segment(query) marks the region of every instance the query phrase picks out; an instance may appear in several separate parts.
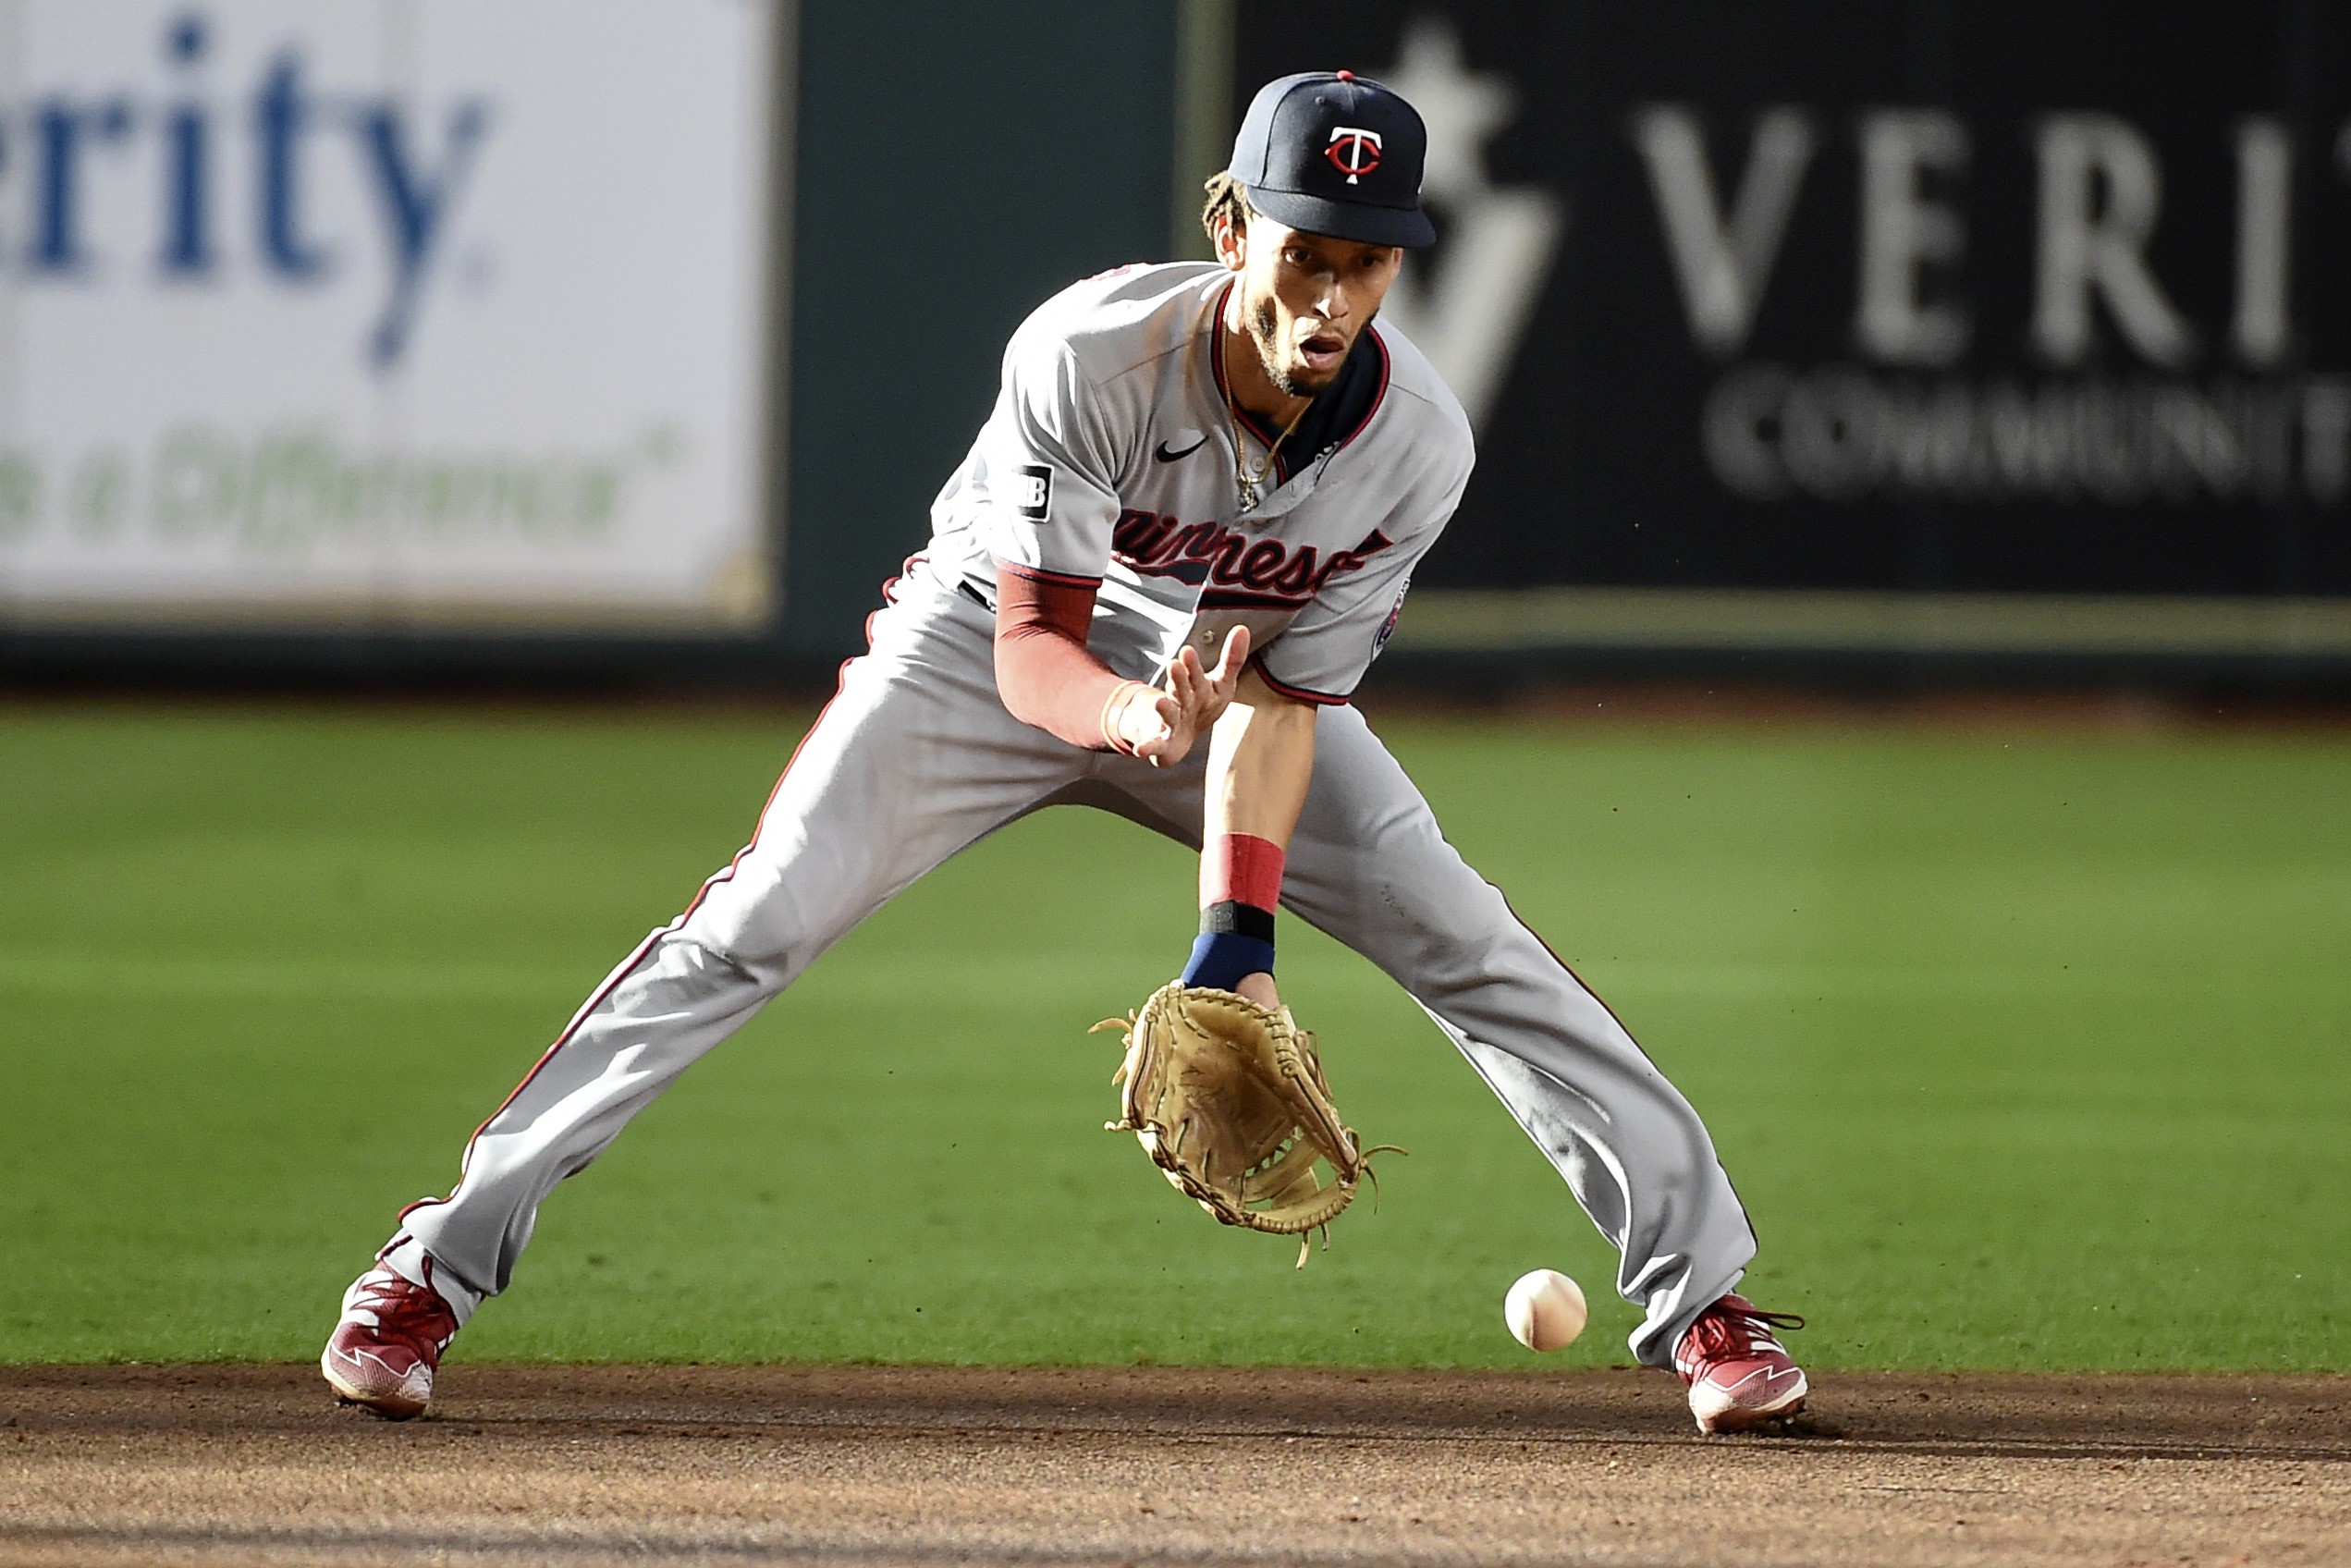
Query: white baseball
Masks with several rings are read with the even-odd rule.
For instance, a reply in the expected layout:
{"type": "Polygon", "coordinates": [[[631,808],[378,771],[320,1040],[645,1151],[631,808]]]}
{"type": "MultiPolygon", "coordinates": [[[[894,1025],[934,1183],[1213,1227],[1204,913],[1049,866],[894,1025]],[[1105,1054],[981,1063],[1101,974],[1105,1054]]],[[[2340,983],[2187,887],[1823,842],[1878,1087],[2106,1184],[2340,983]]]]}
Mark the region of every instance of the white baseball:
{"type": "Polygon", "coordinates": [[[1571,1277],[1545,1268],[1524,1274],[1511,1286],[1504,1303],[1504,1317],[1512,1335],[1534,1351],[1548,1352],[1567,1346],[1579,1337],[1587,1321],[1587,1305],[1582,1290],[1571,1277]]]}

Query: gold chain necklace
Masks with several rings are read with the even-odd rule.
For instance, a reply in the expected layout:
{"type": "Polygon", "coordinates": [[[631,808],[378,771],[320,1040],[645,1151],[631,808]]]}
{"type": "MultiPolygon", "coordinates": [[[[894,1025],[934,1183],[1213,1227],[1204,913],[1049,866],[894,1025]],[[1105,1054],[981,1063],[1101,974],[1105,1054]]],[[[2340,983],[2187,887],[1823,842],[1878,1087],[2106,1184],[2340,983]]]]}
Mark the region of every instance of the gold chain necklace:
{"type": "Polygon", "coordinates": [[[1244,513],[1255,510],[1261,497],[1261,486],[1273,471],[1279,447],[1302,421],[1305,412],[1312,407],[1313,398],[1308,398],[1267,447],[1263,460],[1252,472],[1246,460],[1244,436],[1234,400],[1230,391],[1231,377],[1222,345],[1222,325],[1219,321],[1214,327],[1219,366],[1225,368],[1223,398],[1234,446],[1235,476],[1239,492],[1240,508],[1244,513]]]}

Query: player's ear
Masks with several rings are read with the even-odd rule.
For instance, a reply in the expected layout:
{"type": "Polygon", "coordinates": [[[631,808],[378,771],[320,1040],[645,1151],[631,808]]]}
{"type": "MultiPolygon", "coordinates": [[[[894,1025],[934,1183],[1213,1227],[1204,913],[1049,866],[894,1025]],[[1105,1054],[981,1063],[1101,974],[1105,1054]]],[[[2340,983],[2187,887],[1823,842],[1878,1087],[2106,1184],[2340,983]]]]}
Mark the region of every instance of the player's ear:
{"type": "Polygon", "coordinates": [[[1235,224],[1231,213],[1218,213],[1215,222],[1215,243],[1218,258],[1229,270],[1239,272],[1244,269],[1246,250],[1246,230],[1235,224]]]}

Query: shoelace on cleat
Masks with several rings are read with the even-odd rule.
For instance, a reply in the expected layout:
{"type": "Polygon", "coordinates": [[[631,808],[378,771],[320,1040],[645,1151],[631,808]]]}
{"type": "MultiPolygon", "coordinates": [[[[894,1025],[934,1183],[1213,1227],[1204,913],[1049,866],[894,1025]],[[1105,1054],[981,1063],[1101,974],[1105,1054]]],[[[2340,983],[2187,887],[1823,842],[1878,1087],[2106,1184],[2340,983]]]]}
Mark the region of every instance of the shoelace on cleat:
{"type": "Polygon", "coordinates": [[[1786,1353],[1771,1331],[1801,1329],[1806,1320],[1798,1315],[1762,1311],[1740,1296],[1728,1294],[1699,1317],[1687,1333],[1680,1358],[1690,1362],[1694,1372],[1721,1362],[1752,1359],[1766,1352],[1786,1353]]]}
{"type": "Polygon", "coordinates": [[[395,1276],[364,1280],[347,1311],[364,1309],[373,1311],[377,1320],[373,1331],[378,1338],[400,1341],[427,1361],[437,1362],[438,1354],[452,1341],[458,1328],[452,1309],[435,1292],[395,1276]]]}

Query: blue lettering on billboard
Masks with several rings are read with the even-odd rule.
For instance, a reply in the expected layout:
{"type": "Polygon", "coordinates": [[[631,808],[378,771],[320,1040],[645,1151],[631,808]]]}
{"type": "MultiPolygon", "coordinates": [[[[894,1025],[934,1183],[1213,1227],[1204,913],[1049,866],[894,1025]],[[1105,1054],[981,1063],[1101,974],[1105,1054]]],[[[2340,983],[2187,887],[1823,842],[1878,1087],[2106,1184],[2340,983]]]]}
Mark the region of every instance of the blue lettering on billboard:
{"type": "Polygon", "coordinates": [[[161,151],[152,277],[168,283],[200,282],[218,276],[233,256],[233,216],[216,211],[217,159],[250,156],[255,178],[251,255],[261,275],[289,289],[326,286],[337,276],[341,250],[360,238],[320,233],[305,221],[304,192],[312,178],[357,178],[369,196],[389,282],[360,351],[375,370],[387,371],[398,364],[422,309],[435,260],[494,123],[490,101],[470,95],[433,117],[396,96],[325,89],[311,82],[299,41],[277,50],[242,104],[207,102],[191,80],[212,48],[213,23],[202,12],[190,12],[170,24],[161,42],[167,82],[162,92],[43,90],[18,104],[0,104],[0,201],[18,191],[28,221],[17,244],[0,227],[0,267],[11,264],[26,283],[91,281],[116,275],[85,227],[86,193],[91,182],[109,178],[138,138],[153,137],[161,151]],[[324,157],[322,144],[340,141],[351,157],[324,157]]]}

